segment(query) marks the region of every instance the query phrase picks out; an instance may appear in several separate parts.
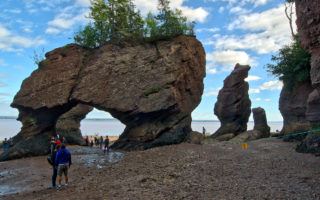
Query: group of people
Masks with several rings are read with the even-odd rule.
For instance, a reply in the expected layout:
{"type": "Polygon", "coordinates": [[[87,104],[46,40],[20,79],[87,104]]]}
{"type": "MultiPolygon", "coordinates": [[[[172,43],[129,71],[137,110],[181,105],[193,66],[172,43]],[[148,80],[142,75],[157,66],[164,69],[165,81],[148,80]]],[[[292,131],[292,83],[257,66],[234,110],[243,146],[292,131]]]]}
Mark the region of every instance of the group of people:
{"type": "Polygon", "coordinates": [[[13,146],[13,140],[11,137],[9,140],[6,138],[5,138],[2,144],[3,148],[4,153],[5,152],[9,150],[9,148],[13,146]]]}
{"type": "Polygon", "coordinates": [[[100,138],[96,137],[94,137],[94,138],[90,140],[88,136],[86,136],[85,140],[86,146],[88,146],[93,147],[94,145],[100,148],[101,149],[103,149],[104,153],[109,152],[109,145],[110,141],[108,136],[107,135],[104,139],[103,136],[100,136],[100,138]]]}
{"type": "Polygon", "coordinates": [[[57,134],[56,136],[51,138],[50,149],[50,156],[48,157],[48,161],[52,166],[53,171],[52,178],[52,188],[56,188],[58,190],[62,189],[61,188],[62,177],[64,174],[65,180],[65,186],[69,185],[68,184],[68,169],[71,167],[72,163],[71,158],[71,154],[67,148],[66,149],[66,144],[61,137],[57,134]],[[57,178],[58,180],[58,186],[56,183],[57,178]]]}

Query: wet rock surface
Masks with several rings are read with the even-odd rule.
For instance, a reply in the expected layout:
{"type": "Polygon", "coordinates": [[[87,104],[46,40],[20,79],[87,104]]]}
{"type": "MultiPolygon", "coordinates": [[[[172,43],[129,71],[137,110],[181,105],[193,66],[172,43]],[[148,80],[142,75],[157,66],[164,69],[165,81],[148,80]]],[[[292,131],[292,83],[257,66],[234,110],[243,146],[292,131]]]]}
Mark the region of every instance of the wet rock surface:
{"type": "Polygon", "coordinates": [[[45,155],[48,151],[49,137],[54,134],[56,123],[59,117],[79,104],[84,104],[106,111],[126,125],[126,128],[118,141],[114,144],[114,148],[129,150],[145,149],[163,145],[175,144],[183,142],[191,131],[191,113],[200,102],[203,91],[203,79],[205,75],[205,52],[200,42],[193,37],[180,36],[168,41],[161,41],[139,45],[126,43],[121,46],[108,44],[98,49],[91,50],[82,48],[76,45],[69,45],[55,50],[46,54],[46,59],[40,63],[39,68],[32,73],[30,77],[24,80],[20,90],[15,97],[12,106],[19,110],[19,119],[23,125],[21,132],[14,139],[14,146],[7,154],[0,156],[0,160],[7,160],[26,156],[45,155]]]}
{"type": "Polygon", "coordinates": [[[283,117],[284,123],[283,130],[282,128],[281,134],[289,134],[291,133],[305,131],[310,129],[310,123],[306,117],[307,106],[308,102],[307,102],[309,94],[313,91],[310,81],[308,81],[301,83],[290,90],[285,84],[282,90],[280,96],[279,105],[279,109],[283,117]]]}
{"type": "Polygon", "coordinates": [[[251,112],[251,102],[248,94],[249,88],[249,84],[244,79],[248,77],[248,73],[250,69],[250,66],[237,64],[232,72],[224,81],[224,86],[219,92],[217,103],[215,104],[214,113],[217,116],[221,123],[221,126],[212,137],[215,137],[226,134],[233,133],[236,135],[243,132],[247,130],[247,123],[249,119],[251,112]]]}
{"type": "Polygon", "coordinates": [[[316,200],[320,198],[320,179],[319,168],[320,162],[319,157],[309,154],[300,154],[295,151],[295,143],[285,143],[277,139],[270,138],[249,142],[247,150],[243,150],[240,144],[233,144],[229,142],[221,142],[213,144],[203,145],[182,144],[151,149],[144,151],[127,152],[119,162],[110,164],[100,169],[95,166],[91,167],[81,163],[81,155],[74,155],[75,164],[69,170],[70,183],[60,191],[45,189],[50,183],[51,170],[44,156],[0,163],[0,171],[7,169],[14,169],[23,172],[5,179],[0,178],[2,186],[10,185],[12,187],[23,186],[27,189],[17,194],[6,195],[0,197],[4,200],[22,199],[27,200],[54,199],[74,199],[78,200],[95,199],[194,199],[300,199],[316,200]],[[21,176],[27,172],[29,176],[21,176]]]}

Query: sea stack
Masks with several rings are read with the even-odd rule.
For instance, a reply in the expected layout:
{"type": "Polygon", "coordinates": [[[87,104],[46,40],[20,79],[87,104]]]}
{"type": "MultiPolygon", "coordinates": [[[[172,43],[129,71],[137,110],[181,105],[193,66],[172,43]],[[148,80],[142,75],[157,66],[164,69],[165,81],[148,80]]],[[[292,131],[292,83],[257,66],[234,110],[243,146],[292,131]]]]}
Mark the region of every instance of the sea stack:
{"type": "Polygon", "coordinates": [[[222,136],[221,135],[233,133],[235,136],[247,130],[247,125],[251,112],[251,103],[248,92],[249,90],[249,84],[244,80],[248,77],[248,73],[250,69],[250,66],[237,64],[231,73],[224,81],[224,86],[219,92],[218,96],[218,100],[215,105],[214,114],[217,116],[221,123],[221,126],[212,137],[222,136]]]}
{"type": "Polygon", "coordinates": [[[122,122],[126,127],[119,139],[112,147],[125,150],[135,150],[146,149],[158,146],[180,143],[186,141],[187,137],[191,132],[191,114],[200,102],[204,87],[203,80],[205,76],[205,52],[201,43],[195,37],[180,36],[172,39],[141,44],[126,42],[120,45],[108,44],[96,49],[89,49],[73,44],[56,49],[46,54],[46,59],[40,63],[39,67],[23,82],[20,90],[15,97],[11,106],[19,110],[19,119],[23,125],[21,131],[14,139],[14,146],[5,154],[1,155],[0,160],[5,160],[31,156],[44,155],[48,153],[49,139],[55,132],[56,123],[60,116],[81,104],[87,105],[108,112],[115,118],[122,122]]]}
{"type": "Polygon", "coordinates": [[[254,122],[254,130],[261,132],[261,138],[269,137],[270,135],[270,128],[267,123],[267,119],[266,114],[264,109],[260,107],[256,108],[253,108],[252,110],[254,122]]]}
{"type": "Polygon", "coordinates": [[[280,134],[289,134],[291,133],[305,131],[310,129],[310,122],[306,119],[307,104],[307,100],[309,95],[313,90],[310,81],[303,82],[299,82],[295,87],[289,88],[285,82],[280,95],[279,104],[279,109],[283,118],[283,128],[280,134]]]}

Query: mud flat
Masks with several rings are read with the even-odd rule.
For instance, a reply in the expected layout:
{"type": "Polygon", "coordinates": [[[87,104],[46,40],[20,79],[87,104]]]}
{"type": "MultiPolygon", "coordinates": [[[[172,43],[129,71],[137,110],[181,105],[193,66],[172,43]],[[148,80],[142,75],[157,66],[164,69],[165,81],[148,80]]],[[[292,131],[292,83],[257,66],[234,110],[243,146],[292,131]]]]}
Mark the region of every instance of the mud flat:
{"type": "Polygon", "coordinates": [[[42,199],[168,199],[308,199],[320,199],[320,158],[310,154],[300,154],[295,152],[295,143],[285,143],[277,139],[269,138],[250,142],[247,150],[241,149],[241,145],[226,142],[202,145],[183,144],[152,149],[146,151],[130,152],[123,153],[115,152],[110,156],[104,155],[100,150],[80,147],[74,148],[74,163],[70,171],[70,184],[59,191],[47,188],[50,184],[51,170],[44,156],[0,163],[1,199],[23,199],[27,200],[42,199]]]}

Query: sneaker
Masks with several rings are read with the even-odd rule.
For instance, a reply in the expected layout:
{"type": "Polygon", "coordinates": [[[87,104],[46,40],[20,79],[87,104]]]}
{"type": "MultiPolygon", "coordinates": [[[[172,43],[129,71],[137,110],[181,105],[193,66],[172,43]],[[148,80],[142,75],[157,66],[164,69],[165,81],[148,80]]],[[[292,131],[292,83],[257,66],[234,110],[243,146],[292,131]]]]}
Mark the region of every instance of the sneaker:
{"type": "Polygon", "coordinates": [[[61,190],[61,185],[58,185],[56,188],[57,190],[61,190]]]}

